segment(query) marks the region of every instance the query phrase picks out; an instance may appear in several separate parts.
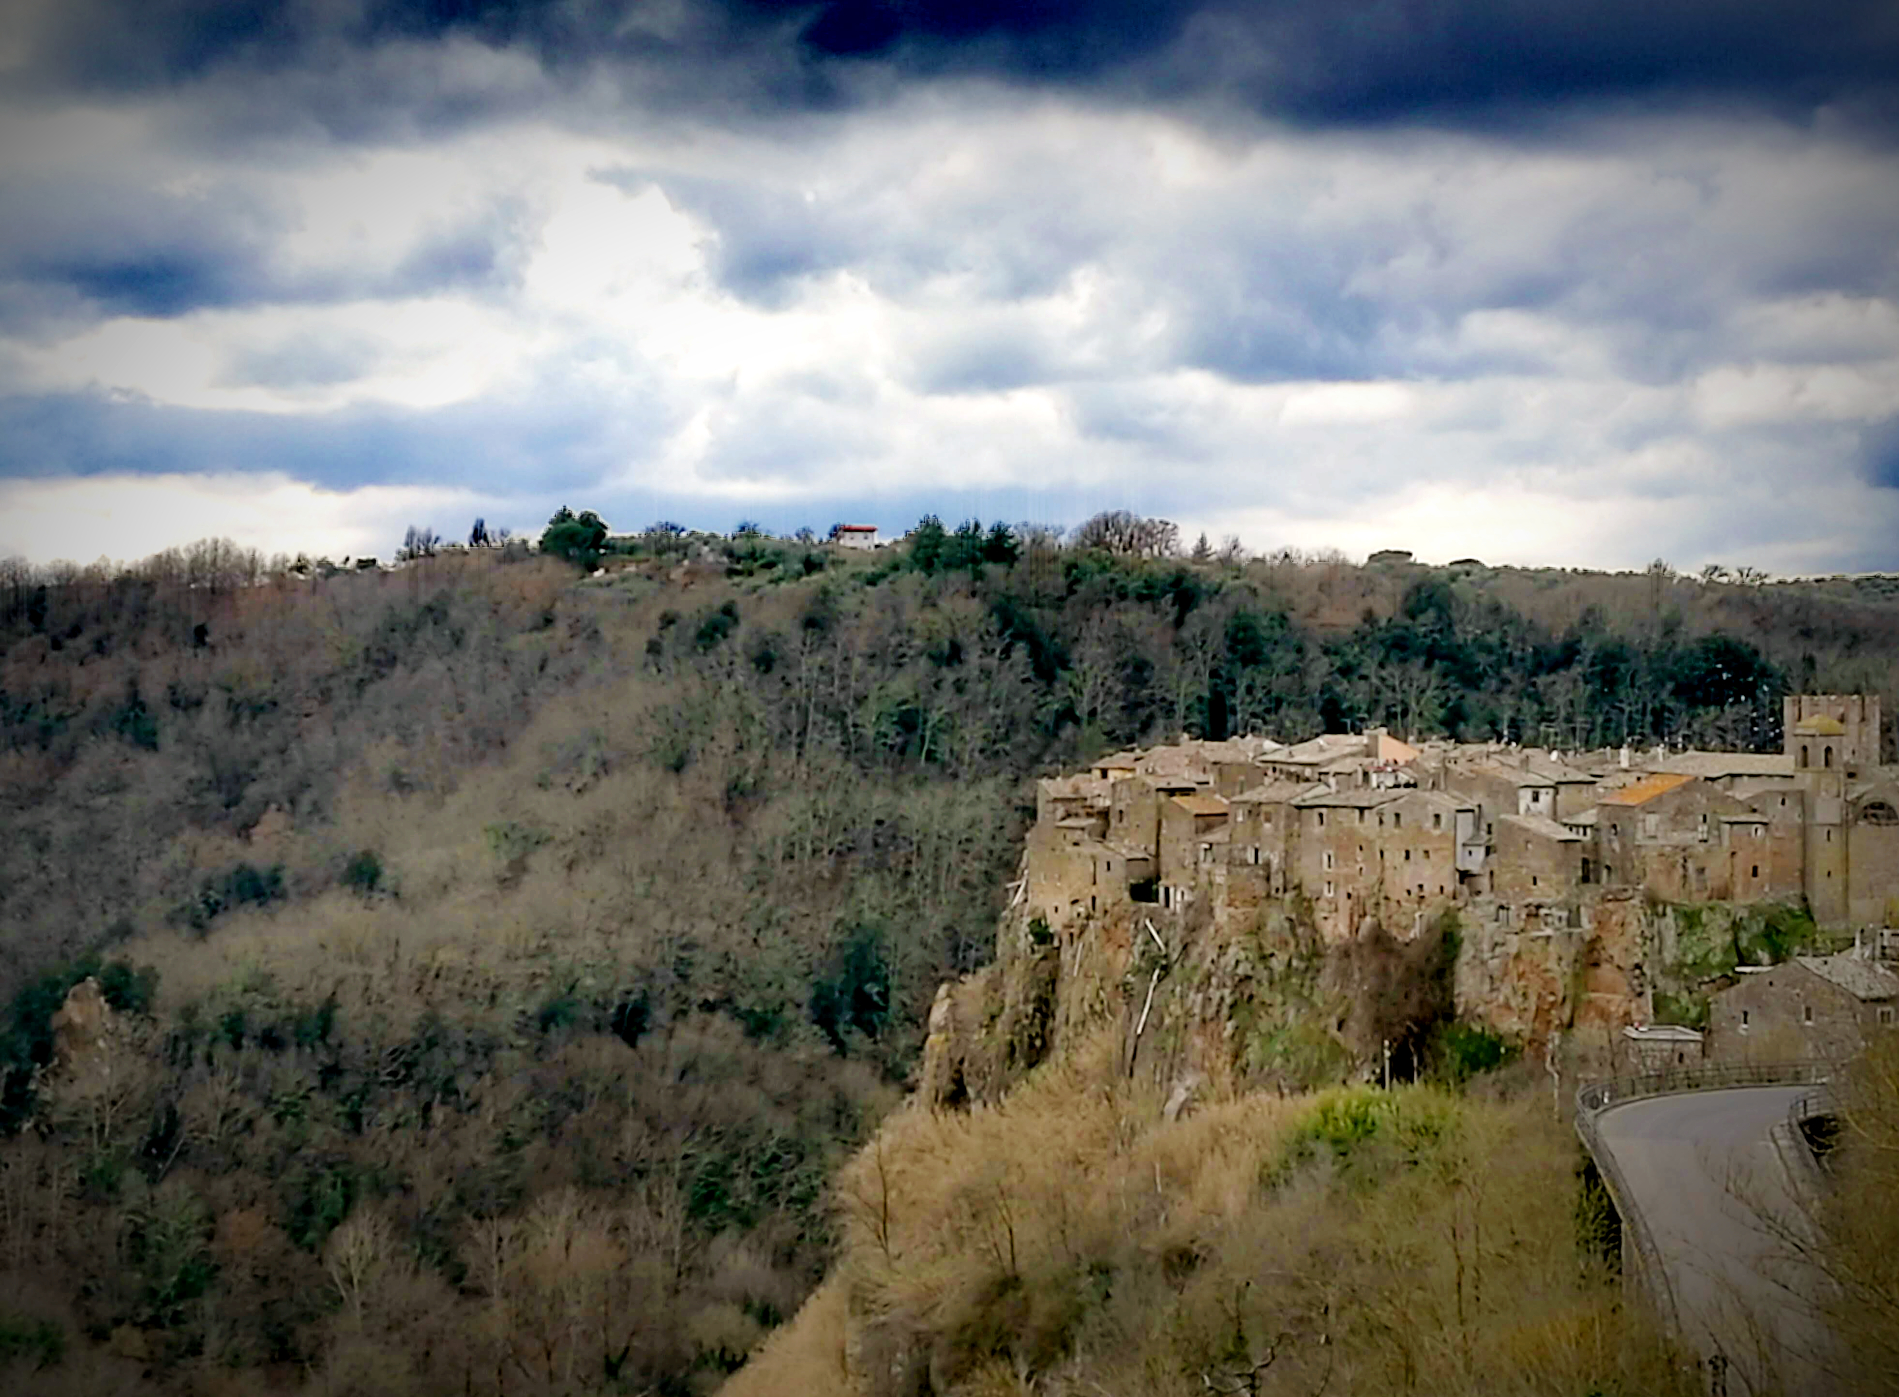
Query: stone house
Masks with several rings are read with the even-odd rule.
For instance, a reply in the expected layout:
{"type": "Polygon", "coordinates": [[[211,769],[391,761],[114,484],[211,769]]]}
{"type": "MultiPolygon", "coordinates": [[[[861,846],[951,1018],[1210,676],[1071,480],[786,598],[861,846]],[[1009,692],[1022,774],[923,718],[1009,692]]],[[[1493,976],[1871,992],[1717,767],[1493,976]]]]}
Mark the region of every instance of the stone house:
{"type": "Polygon", "coordinates": [[[1225,799],[1206,791],[1197,790],[1169,795],[1160,801],[1156,867],[1163,906],[1181,906],[1192,896],[1197,884],[1211,879],[1212,867],[1226,863],[1230,806],[1225,799]]]}
{"type": "Polygon", "coordinates": [[[1378,907],[1384,926],[1398,937],[1412,934],[1457,900],[1464,888],[1457,861],[1460,815],[1473,822],[1477,806],[1443,792],[1410,789],[1400,791],[1395,799],[1372,810],[1378,859],[1378,907]]]}
{"type": "Polygon", "coordinates": [[[1228,853],[1233,866],[1262,869],[1269,891],[1275,895],[1284,894],[1297,840],[1299,812],[1292,805],[1299,797],[1313,792],[1314,787],[1296,782],[1270,782],[1234,796],[1229,801],[1231,820],[1228,853]]]}
{"type": "Polygon", "coordinates": [[[1539,814],[1501,814],[1494,822],[1490,892],[1498,901],[1521,909],[1533,904],[1539,907],[1566,901],[1580,883],[1584,841],[1568,827],[1539,814]]]}
{"type": "Polygon", "coordinates": [[[1711,1007],[1712,1052],[1727,1060],[1753,1056],[1847,1058],[1857,1053],[1872,1034],[1894,1031],[1899,1012],[1899,976],[1875,961],[1848,953],[1826,957],[1805,957],[1742,975],[1738,983],[1714,996],[1711,1007]]]}
{"type": "Polygon", "coordinates": [[[1690,902],[1727,899],[1736,887],[1764,888],[1768,867],[1767,827],[1754,807],[1700,779],[1677,773],[1654,773],[1602,796],[1597,805],[1595,857],[1605,886],[1638,886],[1667,901],[1690,902]]]}
{"type": "Polygon", "coordinates": [[[1615,1069],[1618,1074],[1639,1075],[1700,1066],[1704,1059],[1704,1035],[1694,1029],[1675,1025],[1637,1025],[1623,1027],[1617,1047],[1615,1069]]]}
{"type": "Polygon", "coordinates": [[[1298,798],[1293,804],[1297,815],[1296,881],[1310,900],[1319,930],[1327,940],[1349,939],[1376,911],[1382,896],[1379,829],[1373,817],[1380,808],[1395,803],[1405,791],[1362,787],[1334,791],[1322,789],[1298,798]]]}

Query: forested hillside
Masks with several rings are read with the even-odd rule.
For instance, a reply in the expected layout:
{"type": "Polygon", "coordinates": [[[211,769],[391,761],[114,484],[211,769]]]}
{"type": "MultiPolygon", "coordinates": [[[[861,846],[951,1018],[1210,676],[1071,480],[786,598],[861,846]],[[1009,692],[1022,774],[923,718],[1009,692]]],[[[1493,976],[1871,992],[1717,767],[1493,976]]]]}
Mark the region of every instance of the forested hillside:
{"type": "Polygon", "coordinates": [[[826,1181],[905,1089],[935,984],[986,959],[1038,774],[1158,733],[1264,730],[1285,738],[1362,725],[1575,745],[1623,740],[1778,745],[1778,696],[1789,687],[1895,692],[1899,610],[1878,580],[1770,584],[1383,563],[1175,554],[1150,535],[1100,530],[1067,547],[1042,534],[925,523],[904,545],[865,555],[745,530],[725,539],[665,529],[613,540],[574,519],[552,528],[547,552],[498,547],[417,557],[398,570],[282,566],[215,544],[123,569],[7,569],[0,577],[0,966],[7,1003],[0,1151],[0,1361],[33,1369],[40,1390],[296,1390],[317,1375],[335,1392],[710,1391],[811,1290],[832,1253],[826,1181]],[[52,1014],[89,971],[116,1012],[104,1045],[57,1063],[52,1014]]]}

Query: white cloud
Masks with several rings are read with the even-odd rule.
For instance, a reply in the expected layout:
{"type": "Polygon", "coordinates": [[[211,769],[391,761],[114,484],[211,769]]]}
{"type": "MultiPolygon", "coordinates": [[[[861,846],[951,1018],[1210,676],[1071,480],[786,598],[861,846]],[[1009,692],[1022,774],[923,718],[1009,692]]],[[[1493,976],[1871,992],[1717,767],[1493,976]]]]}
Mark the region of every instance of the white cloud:
{"type": "MultiPolygon", "coordinates": [[[[807,118],[791,129],[621,130],[535,121],[430,142],[180,157],[152,116],[80,114],[65,125],[67,157],[102,180],[166,189],[175,200],[236,199],[254,220],[264,287],[244,301],[171,316],[125,314],[0,346],[16,394],[102,391],[196,412],[274,414],[288,432],[317,415],[381,406],[414,414],[549,399],[594,415],[565,434],[542,413],[517,439],[496,419],[493,458],[531,462],[585,440],[604,492],[650,488],[722,511],[747,501],[877,498],[1045,491],[1140,506],[1253,542],[1616,564],[1745,544],[1757,561],[1877,554],[1886,494],[1867,485],[1859,433],[1891,419],[1899,402],[1899,304],[1888,249],[1899,234],[1899,182],[1881,153],[1759,125],[1607,125],[1567,147],[1420,135],[1205,134],[1161,117],[945,85],[870,118],[807,118]],[[1772,503],[1797,481],[1824,504],[1795,520],[1772,503]]],[[[411,506],[396,495],[329,496],[285,514],[282,477],[87,479],[88,498],[182,491],[173,517],[240,526],[359,529],[411,506]],[[245,514],[245,479],[270,506],[245,514]]]]}
{"type": "Polygon", "coordinates": [[[205,538],[223,538],[263,552],[332,557],[390,556],[409,524],[487,514],[492,524],[503,522],[506,505],[454,488],[400,486],[331,491],[277,473],[234,475],[121,475],[58,480],[0,481],[0,552],[42,562],[60,559],[85,562],[101,557],[125,562],[205,538]]]}

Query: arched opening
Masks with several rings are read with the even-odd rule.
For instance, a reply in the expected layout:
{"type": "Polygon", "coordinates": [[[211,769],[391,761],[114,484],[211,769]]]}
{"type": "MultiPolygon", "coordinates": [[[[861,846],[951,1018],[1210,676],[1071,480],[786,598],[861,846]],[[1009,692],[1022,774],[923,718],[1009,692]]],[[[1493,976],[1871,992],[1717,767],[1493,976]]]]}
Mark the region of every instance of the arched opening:
{"type": "Polygon", "coordinates": [[[1823,766],[1827,769],[1831,769],[1833,765],[1833,748],[1829,745],[1823,749],[1823,766]]]}
{"type": "Polygon", "coordinates": [[[1801,744],[1799,751],[1799,766],[1804,769],[1810,767],[1809,747],[1805,744],[1801,744]]]}
{"type": "Polygon", "coordinates": [[[1888,802],[1881,800],[1867,802],[1860,810],[1860,818],[1863,823],[1880,826],[1899,826],[1899,812],[1888,802]]]}

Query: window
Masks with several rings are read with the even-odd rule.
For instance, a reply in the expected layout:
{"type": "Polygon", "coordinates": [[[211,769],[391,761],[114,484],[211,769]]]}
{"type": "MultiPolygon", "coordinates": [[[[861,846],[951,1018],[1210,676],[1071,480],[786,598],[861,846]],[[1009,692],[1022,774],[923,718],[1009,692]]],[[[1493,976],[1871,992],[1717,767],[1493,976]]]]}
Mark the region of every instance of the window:
{"type": "Polygon", "coordinates": [[[1407,847],[1404,851],[1404,857],[1405,861],[1411,861],[1412,850],[1407,847]]]}
{"type": "Polygon", "coordinates": [[[1759,865],[1750,865],[1750,877],[1757,878],[1761,875],[1759,865]]]}
{"type": "Polygon", "coordinates": [[[1322,866],[1324,870],[1329,871],[1333,870],[1335,866],[1335,857],[1333,852],[1328,850],[1322,853],[1322,866]]]}
{"type": "Polygon", "coordinates": [[[1803,1023],[1810,1024],[1813,1022],[1813,1012],[1811,1004],[1803,1006],[1803,1023]]]}
{"type": "Polygon", "coordinates": [[[1537,887],[1541,885],[1537,875],[1532,875],[1531,881],[1533,887],[1537,887]]]}
{"type": "Polygon", "coordinates": [[[1422,852],[1422,857],[1425,861],[1429,861],[1432,852],[1426,847],[1422,852]]]}
{"type": "Polygon", "coordinates": [[[1324,896],[1329,899],[1334,897],[1335,893],[1334,883],[1330,880],[1326,880],[1324,884],[1324,896]]]}
{"type": "Polygon", "coordinates": [[[1432,826],[1433,830],[1442,830],[1442,812],[1434,812],[1432,816],[1432,826]]]}
{"type": "Polygon", "coordinates": [[[1393,828],[1402,828],[1402,814],[1399,812],[1394,812],[1393,817],[1393,828]]]}
{"type": "Polygon", "coordinates": [[[1799,766],[1804,769],[1810,766],[1809,749],[1806,744],[1801,744],[1799,751],[1799,766]]]}
{"type": "Polygon", "coordinates": [[[1741,1012],[1741,1027],[1744,1032],[1748,1028],[1750,1021],[1750,1011],[1744,1008],[1741,1012]]]}
{"type": "Polygon", "coordinates": [[[1883,1026],[1891,1026],[1894,1022],[1894,1009],[1890,1007],[1880,1007],[1877,1012],[1877,1022],[1883,1026]]]}
{"type": "Polygon", "coordinates": [[[1827,769],[1831,769],[1833,765],[1833,748],[1829,745],[1823,749],[1823,766],[1827,769]]]}
{"type": "Polygon", "coordinates": [[[1325,812],[1321,810],[1316,812],[1316,821],[1319,828],[1325,827],[1325,812]]]}

